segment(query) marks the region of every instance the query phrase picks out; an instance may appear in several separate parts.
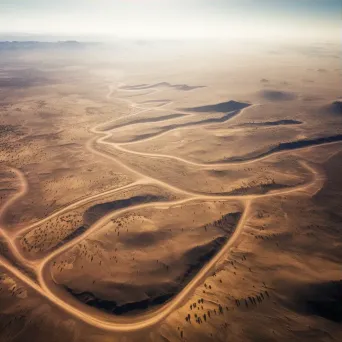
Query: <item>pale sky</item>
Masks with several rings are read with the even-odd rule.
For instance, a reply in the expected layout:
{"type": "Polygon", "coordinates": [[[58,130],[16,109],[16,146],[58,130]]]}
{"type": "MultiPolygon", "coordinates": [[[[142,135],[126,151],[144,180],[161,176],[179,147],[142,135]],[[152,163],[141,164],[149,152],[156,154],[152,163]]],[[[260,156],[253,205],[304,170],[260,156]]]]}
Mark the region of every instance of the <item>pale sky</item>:
{"type": "Polygon", "coordinates": [[[341,23],[342,19],[341,0],[60,0],[56,1],[44,0],[0,0],[0,34],[32,34],[81,37],[127,38],[161,38],[165,39],[194,38],[232,38],[295,39],[337,40],[341,38],[341,23]]]}

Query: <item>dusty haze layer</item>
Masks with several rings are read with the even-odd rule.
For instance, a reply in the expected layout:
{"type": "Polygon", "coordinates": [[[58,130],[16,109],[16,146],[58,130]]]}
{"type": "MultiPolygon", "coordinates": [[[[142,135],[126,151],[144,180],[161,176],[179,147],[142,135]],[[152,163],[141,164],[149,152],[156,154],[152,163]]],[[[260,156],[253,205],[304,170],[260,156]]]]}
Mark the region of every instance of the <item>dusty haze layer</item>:
{"type": "Polygon", "coordinates": [[[195,41],[140,41],[126,40],[111,44],[67,42],[51,43],[27,42],[0,43],[0,314],[0,341],[88,341],[338,341],[342,338],[341,211],[342,124],[341,59],[338,46],[331,44],[280,44],[195,41]]]}

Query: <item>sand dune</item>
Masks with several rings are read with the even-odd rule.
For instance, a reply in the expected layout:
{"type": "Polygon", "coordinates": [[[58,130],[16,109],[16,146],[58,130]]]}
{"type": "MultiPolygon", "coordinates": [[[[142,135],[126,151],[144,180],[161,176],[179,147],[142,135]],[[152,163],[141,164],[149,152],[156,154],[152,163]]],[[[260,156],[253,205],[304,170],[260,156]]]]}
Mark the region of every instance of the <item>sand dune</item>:
{"type": "Polygon", "coordinates": [[[298,125],[303,123],[302,121],[289,119],[285,119],[283,120],[271,121],[259,122],[255,122],[239,124],[238,127],[247,127],[262,126],[269,126],[288,125],[298,125]]]}
{"type": "Polygon", "coordinates": [[[296,306],[296,310],[311,315],[320,316],[328,320],[339,323],[342,323],[342,280],[333,281],[321,283],[308,284],[299,289],[294,299],[296,306]]]}
{"type": "MultiPolygon", "coordinates": [[[[110,282],[105,279],[99,282],[98,286],[102,287],[102,291],[97,291],[95,287],[86,291],[78,291],[65,283],[61,285],[65,290],[84,303],[95,308],[117,315],[124,315],[141,312],[163,304],[177,294],[196,274],[220,249],[227,241],[234,231],[237,223],[241,216],[241,212],[235,212],[224,215],[219,219],[196,229],[210,233],[211,230],[217,230],[219,234],[210,239],[205,239],[202,244],[196,245],[190,244],[176,260],[169,261],[159,272],[155,268],[154,275],[150,277],[156,281],[154,283],[147,279],[142,283],[139,284],[139,277],[137,277],[136,283],[130,284],[126,282],[120,282],[119,275],[110,282]]],[[[130,234],[120,240],[120,245],[122,244],[128,248],[139,250],[143,248],[148,248],[157,243],[162,243],[163,239],[172,238],[172,232],[154,230],[154,231],[130,234]]],[[[159,259],[159,264],[163,265],[163,259],[159,259]]]]}
{"type": "Polygon", "coordinates": [[[104,216],[110,212],[123,208],[143,203],[163,201],[168,199],[162,196],[158,196],[147,194],[144,195],[140,195],[125,199],[113,201],[113,202],[102,203],[91,207],[85,211],[84,216],[84,224],[91,225],[104,216]]]}
{"type": "Polygon", "coordinates": [[[220,113],[235,111],[240,110],[247,107],[251,105],[252,104],[239,102],[231,100],[229,101],[215,104],[202,106],[197,107],[183,108],[183,110],[195,112],[222,112],[220,113]]]}
{"type": "Polygon", "coordinates": [[[324,107],[323,106],[323,110],[331,114],[338,115],[336,116],[341,116],[342,114],[342,101],[339,101],[337,100],[328,105],[324,107]]]}
{"type": "Polygon", "coordinates": [[[75,229],[72,233],[67,236],[56,245],[53,249],[59,248],[61,246],[82,234],[93,224],[107,214],[112,211],[131,206],[143,203],[154,202],[165,200],[165,197],[161,196],[149,195],[144,195],[140,196],[136,196],[126,199],[103,203],[95,205],[86,210],[83,216],[83,225],[75,229]]]}
{"type": "Polygon", "coordinates": [[[109,131],[113,129],[122,127],[129,126],[134,124],[145,123],[150,123],[164,121],[182,117],[186,116],[186,114],[170,114],[168,115],[163,115],[156,117],[146,118],[133,120],[129,122],[121,124],[117,124],[109,125],[102,131],[109,131]]]}
{"type": "Polygon", "coordinates": [[[164,87],[174,88],[178,90],[187,91],[205,87],[206,86],[190,86],[186,84],[171,84],[167,82],[159,82],[161,83],[151,84],[143,84],[128,86],[124,86],[119,89],[128,90],[141,90],[153,88],[164,87]]]}
{"type": "Polygon", "coordinates": [[[241,112],[238,110],[227,113],[226,115],[216,118],[210,118],[202,120],[190,122],[175,124],[170,125],[162,127],[159,131],[152,133],[137,135],[133,138],[129,140],[125,141],[129,143],[132,142],[137,142],[143,140],[160,135],[166,132],[174,130],[180,128],[190,127],[200,125],[212,124],[217,123],[222,123],[227,121],[239,114],[241,112]]]}
{"type": "Polygon", "coordinates": [[[306,139],[289,142],[280,143],[276,146],[271,148],[266,151],[256,151],[247,155],[239,157],[233,157],[218,161],[212,163],[223,162],[234,162],[245,161],[263,157],[275,153],[283,151],[290,150],[300,149],[306,147],[319,145],[329,143],[335,142],[342,141],[342,134],[332,136],[322,137],[314,139],[306,139]]]}

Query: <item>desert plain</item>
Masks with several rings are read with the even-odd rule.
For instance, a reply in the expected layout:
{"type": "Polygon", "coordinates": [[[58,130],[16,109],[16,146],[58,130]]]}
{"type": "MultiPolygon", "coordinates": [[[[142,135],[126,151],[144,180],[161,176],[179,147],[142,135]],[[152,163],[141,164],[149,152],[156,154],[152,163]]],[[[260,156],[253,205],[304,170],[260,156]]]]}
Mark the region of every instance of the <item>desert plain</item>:
{"type": "Polygon", "coordinates": [[[342,341],[342,177],[342,73],[339,47],[333,44],[297,45],[242,44],[225,46],[208,42],[185,43],[164,41],[157,43],[128,41],[114,45],[79,43],[0,43],[0,341],[78,341],[93,342],[126,341],[342,341]]]}

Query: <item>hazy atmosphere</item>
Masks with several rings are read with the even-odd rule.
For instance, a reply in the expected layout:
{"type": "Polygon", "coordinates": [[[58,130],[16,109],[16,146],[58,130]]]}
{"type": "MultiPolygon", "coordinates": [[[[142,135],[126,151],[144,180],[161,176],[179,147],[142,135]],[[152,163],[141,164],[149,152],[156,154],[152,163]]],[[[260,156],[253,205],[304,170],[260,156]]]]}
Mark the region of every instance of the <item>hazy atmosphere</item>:
{"type": "Polygon", "coordinates": [[[0,342],[317,342],[342,342],[342,119],[341,0],[65,0],[0,0],[0,342]]]}
{"type": "Polygon", "coordinates": [[[337,40],[340,34],[341,4],[339,0],[186,0],[62,0],[58,1],[30,0],[0,0],[1,19],[0,24],[0,33],[29,33],[42,35],[69,36],[87,39],[101,38],[105,39],[126,38],[152,38],[171,39],[194,38],[236,38],[253,39],[257,38],[265,40],[272,39],[286,39],[337,40]]]}

